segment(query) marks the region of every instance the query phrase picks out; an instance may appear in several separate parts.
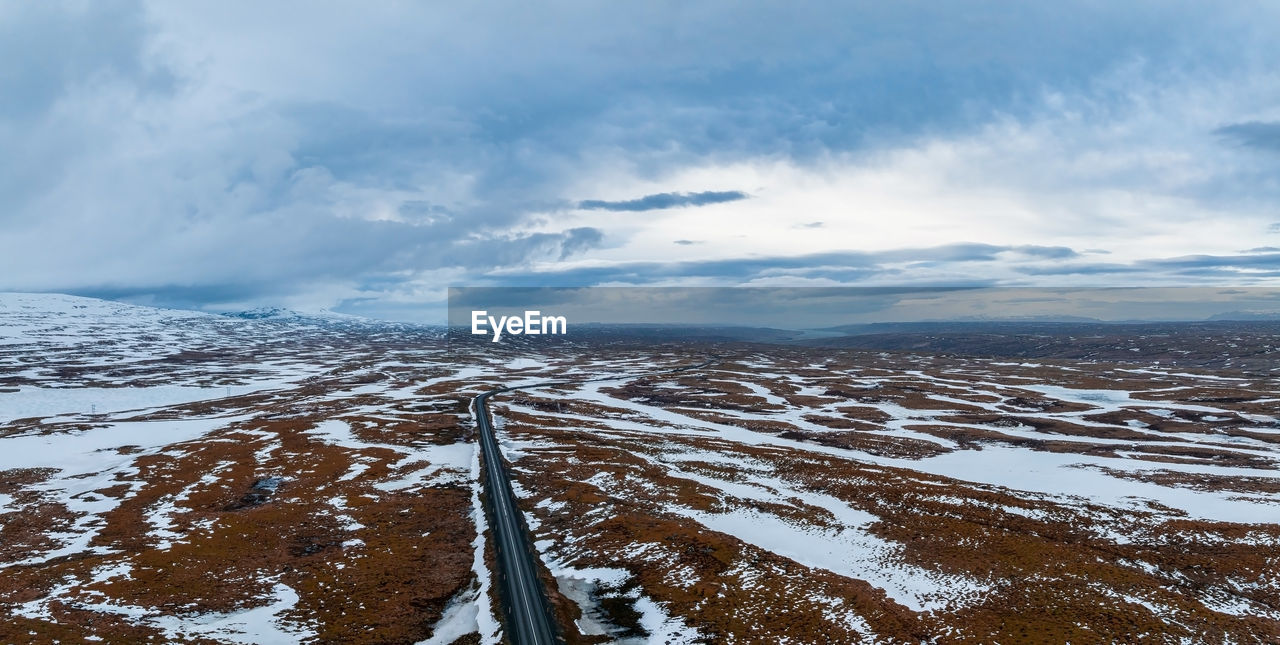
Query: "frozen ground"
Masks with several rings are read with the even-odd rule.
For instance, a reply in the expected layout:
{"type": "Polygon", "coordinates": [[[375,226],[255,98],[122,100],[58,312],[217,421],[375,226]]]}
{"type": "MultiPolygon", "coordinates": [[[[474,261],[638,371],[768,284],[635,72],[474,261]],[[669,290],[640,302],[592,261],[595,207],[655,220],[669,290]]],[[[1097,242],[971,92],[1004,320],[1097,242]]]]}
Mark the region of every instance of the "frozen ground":
{"type": "Polygon", "coordinates": [[[1266,642],[1280,634],[1279,575],[1272,550],[1280,543],[1280,431],[1275,404],[1276,383],[1270,374],[1147,367],[1080,361],[1019,362],[874,353],[747,349],[693,372],[660,373],[666,362],[654,360],[641,376],[522,391],[494,402],[544,559],[584,615],[624,638],[628,612],[602,618],[600,601],[580,591],[609,584],[653,601],[711,641],[930,641],[1018,641],[1040,633],[1056,642],[1134,641],[1141,632],[1189,642],[1218,642],[1202,635],[1209,625],[1239,642],[1266,642]]]}
{"type": "MultiPolygon", "coordinates": [[[[447,366],[437,332],[325,319],[242,319],[169,311],[56,295],[0,294],[0,606],[6,613],[0,641],[290,643],[304,641],[351,642],[374,632],[391,641],[412,642],[428,638],[452,598],[477,585],[469,554],[476,538],[469,490],[472,454],[459,391],[484,384],[447,366]]],[[[454,613],[446,623],[463,634],[476,632],[477,614],[459,620],[454,613]]]]}
{"type": "MultiPolygon", "coordinates": [[[[1280,390],[1270,371],[1242,369],[1233,357],[1188,366],[1140,359],[1144,338],[1123,339],[1125,363],[1075,358],[977,358],[892,351],[772,346],[582,342],[553,352],[447,346],[434,330],[292,316],[236,319],[61,296],[0,293],[0,611],[0,641],[123,642],[501,642],[468,402],[493,386],[561,382],[493,397],[495,421],[562,625],[573,642],[1024,642],[1034,636],[1056,642],[1223,642],[1280,641],[1280,470],[1280,390]]],[[[1215,356],[1273,342],[1256,330],[1183,349],[1156,338],[1162,355],[1215,356]]]]}

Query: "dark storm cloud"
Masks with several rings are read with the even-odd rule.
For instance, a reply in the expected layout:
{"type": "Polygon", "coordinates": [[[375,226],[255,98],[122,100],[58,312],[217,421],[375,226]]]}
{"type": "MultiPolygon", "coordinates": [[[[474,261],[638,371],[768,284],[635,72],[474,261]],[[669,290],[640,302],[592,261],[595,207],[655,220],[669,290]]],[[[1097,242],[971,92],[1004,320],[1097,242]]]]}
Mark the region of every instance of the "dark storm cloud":
{"type": "Polygon", "coordinates": [[[748,199],[749,195],[740,191],[706,191],[693,193],[663,193],[648,195],[637,199],[620,201],[585,200],[578,203],[578,208],[588,210],[627,211],[643,211],[716,204],[748,199]]]}

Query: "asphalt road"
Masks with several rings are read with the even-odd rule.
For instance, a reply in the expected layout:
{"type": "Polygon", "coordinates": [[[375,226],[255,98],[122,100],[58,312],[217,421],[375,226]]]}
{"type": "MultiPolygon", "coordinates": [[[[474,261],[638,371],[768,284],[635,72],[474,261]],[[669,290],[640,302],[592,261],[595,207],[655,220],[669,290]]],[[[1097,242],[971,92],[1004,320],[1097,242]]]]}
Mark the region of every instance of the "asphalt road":
{"type": "Polygon", "coordinates": [[[485,476],[485,508],[492,533],[497,560],[498,595],[508,638],[513,645],[549,645],[563,642],[542,583],[537,574],[538,562],[523,517],[516,505],[508,476],[485,403],[491,395],[507,390],[499,389],[476,396],[473,403],[478,426],[485,476]]]}
{"type": "MultiPolygon", "coordinates": [[[[548,381],[543,383],[500,388],[480,394],[473,399],[485,476],[485,510],[493,536],[497,562],[498,594],[508,639],[514,645],[547,645],[564,643],[542,583],[538,576],[538,558],[522,515],[517,506],[486,404],[487,399],[493,395],[514,390],[584,381],[548,381]]],[[[703,363],[663,371],[657,373],[673,373],[699,369],[715,362],[720,357],[714,355],[703,363]]],[[[619,377],[614,376],[589,380],[612,380],[619,377]]]]}

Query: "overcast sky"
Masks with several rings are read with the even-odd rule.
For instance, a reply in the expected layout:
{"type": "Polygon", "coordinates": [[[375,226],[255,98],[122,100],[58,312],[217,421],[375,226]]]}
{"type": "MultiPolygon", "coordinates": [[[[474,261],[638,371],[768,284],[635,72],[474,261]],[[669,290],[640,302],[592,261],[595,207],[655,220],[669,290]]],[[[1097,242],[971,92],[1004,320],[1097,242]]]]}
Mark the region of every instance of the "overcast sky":
{"type": "Polygon", "coordinates": [[[452,285],[1144,285],[1155,284],[1280,285],[1280,3],[1230,2],[505,3],[0,2],[0,290],[54,291],[213,310],[278,305],[415,320],[452,285]]]}

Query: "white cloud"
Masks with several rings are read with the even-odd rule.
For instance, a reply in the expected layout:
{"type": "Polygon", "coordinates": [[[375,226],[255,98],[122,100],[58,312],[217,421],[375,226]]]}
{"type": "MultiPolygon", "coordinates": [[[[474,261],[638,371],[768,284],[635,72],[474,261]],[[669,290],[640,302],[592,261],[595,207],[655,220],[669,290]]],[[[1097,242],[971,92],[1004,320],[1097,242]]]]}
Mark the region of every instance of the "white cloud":
{"type": "MultiPolygon", "coordinates": [[[[507,3],[326,5],[157,3],[0,8],[0,204],[0,289],[42,289],[119,294],[200,305],[251,301],[316,303],[371,298],[396,308],[443,286],[437,282],[607,264],[652,264],[949,247],[959,242],[1106,249],[1117,264],[1191,253],[1224,254],[1271,243],[1276,162],[1268,151],[1234,145],[1211,133],[1227,124],[1278,119],[1268,6],[1192,7],[1082,5],[1068,10],[1031,4],[997,11],[982,2],[941,12],[883,3],[742,10],[736,3],[518,6],[507,3]],[[569,205],[582,200],[630,201],[661,192],[745,191],[751,199],[666,211],[574,211],[569,205]]],[[[1009,250],[994,260],[877,260],[884,271],[814,276],[795,266],[754,268],[740,280],[938,280],[957,276],[1028,280],[1020,268],[1091,260],[1026,257],[1009,250]]],[[[733,280],[727,263],[716,276],[654,275],[659,280],[733,280]]]]}
{"type": "MultiPolygon", "coordinates": [[[[1145,65],[1134,63],[1096,81],[1086,93],[1046,92],[1028,118],[1004,116],[966,132],[922,137],[900,147],[832,154],[811,162],[773,156],[695,163],[654,178],[637,173],[624,155],[596,163],[597,171],[578,180],[569,193],[617,200],[648,194],[697,189],[747,191],[752,199],[691,210],[671,210],[638,217],[579,211],[570,214],[573,224],[601,226],[626,242],[598,250],[571,263],[579,267],[621,262],[701,260],[848,250],[875,251],[974,242],[1001,245],[1057,245],[1110,252],[1105,261],[1119,263],[1194,254],[1233,254],[1273,237],[1275,186],[1258,186],[1251,175],[1261,161],[1255,151],[1227,145],[1213,132],[1224,123],[1280,118],[1280,75],[1269,72],[1244,73],[1230,77],[1185,75],[1157,83],[1144,76],[1145,65]],[[676,239],[699,239],[697,247],[672,245],[676,239]],[[822,227],[802,226],[820,220],[822,227]]],[[[1010,258],[1009,267],[921,267],[912,271],[921,279],[975,277],[1025,281],[1032,279],[1011,269],[1037,260],[1010,258]]],[[[1096,263],[1097,256],[1070,259],[1063,262],[1096,263]]]]}

